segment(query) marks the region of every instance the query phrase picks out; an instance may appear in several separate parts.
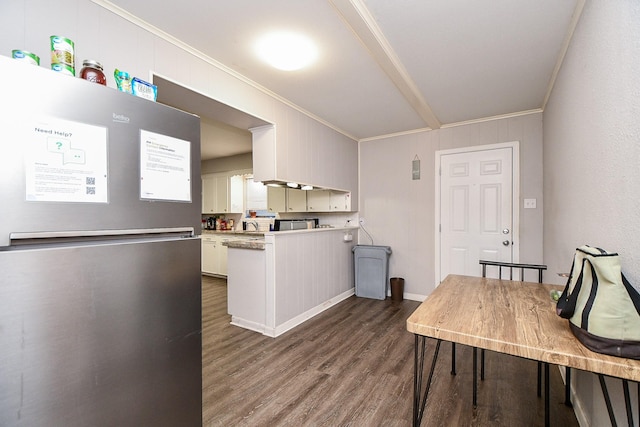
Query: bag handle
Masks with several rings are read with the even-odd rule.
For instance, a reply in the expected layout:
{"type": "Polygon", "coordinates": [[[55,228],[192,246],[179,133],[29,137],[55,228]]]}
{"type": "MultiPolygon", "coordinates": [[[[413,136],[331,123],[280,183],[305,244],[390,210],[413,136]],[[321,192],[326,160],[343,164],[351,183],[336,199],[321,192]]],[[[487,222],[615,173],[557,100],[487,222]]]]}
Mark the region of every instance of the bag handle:
{"type": "Polygon", "coordinates": [[[573,272],[573,266],[566,285],[556,305],[556,312],[560,317],[568,319],[572,317],[575,311],[577,301],[580,290],[582,286],[583,280],[584,265],[586,261],[586,257],[582,261],[582,265],[573,292],[569,295],[569,289],[573,272]]]}

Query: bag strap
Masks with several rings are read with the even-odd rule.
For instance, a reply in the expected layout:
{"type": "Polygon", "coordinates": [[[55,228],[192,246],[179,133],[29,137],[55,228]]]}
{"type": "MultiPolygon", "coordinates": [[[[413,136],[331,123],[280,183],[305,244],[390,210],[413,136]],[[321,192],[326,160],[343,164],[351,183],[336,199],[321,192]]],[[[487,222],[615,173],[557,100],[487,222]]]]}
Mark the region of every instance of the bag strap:
{"type": "Polygon", "coordinates": [[[622,281],[625,288],[629,296],[630,297],[637,312],[640,316],[640,295],[637,290],[633,287],[623,274],[621,272],[622,281]]]}
{"type": "Polygon", "coordinates": [[[594,301],[597,293],[599,281],[594,268],[593,264],[588,260],[586,259],[584,260],[589,262],[592,275],[592,282],[589,296],[584,307],[582,312],[581,323],[581,328],[588,331],[588,325],[590,312],[593,306],[594,301]]]}
{"type": "Polygon", "coordinates": [[[582,260],[582,267],[579,275],[576,281],[576,284],[571,294],[569,294],[569,288],[574,271],[573,270],[575,266],[573,264],[570,275],[564,290],[559,299],[556,306],[556,312],[560,317],[570,319],[574,314],[578,296],[582,285],[585,259],[582,260]]]}

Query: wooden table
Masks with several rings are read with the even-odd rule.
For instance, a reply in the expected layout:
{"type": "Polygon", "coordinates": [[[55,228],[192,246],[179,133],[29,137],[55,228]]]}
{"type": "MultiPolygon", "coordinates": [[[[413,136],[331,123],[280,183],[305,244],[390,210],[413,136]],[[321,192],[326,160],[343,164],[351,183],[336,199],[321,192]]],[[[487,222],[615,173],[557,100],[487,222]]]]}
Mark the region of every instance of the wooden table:
{"type": "MultiPolygon", "coordinates": [[[[600,375],[600,380],[612,423],[616,423],[611,406],[603,375],[615,377],[623,379],[628,420],[631,415],[627,380],[640,382],[640,361],[604,355],[590,351],[576,339],[569,328],[568,321],[556,315],[555,302],[551,300],[550,291],[562,286],[454,275],[449,275],[407,320],[407,330],[415,334],[414,407],[414,426],[420,425],[440,344],[443,340],[553,364],[589,371],[600,375]],[[437,340],[430,373],[421,397],[424,360],[424,350],[426,338],[433,338],[437,340]]],[[[547,364],[545,383],[545,397],[548,403],[548,368],[547,364]]],[[[545,404],[545,425],[549,423],[548,404],[545,404]]]]}

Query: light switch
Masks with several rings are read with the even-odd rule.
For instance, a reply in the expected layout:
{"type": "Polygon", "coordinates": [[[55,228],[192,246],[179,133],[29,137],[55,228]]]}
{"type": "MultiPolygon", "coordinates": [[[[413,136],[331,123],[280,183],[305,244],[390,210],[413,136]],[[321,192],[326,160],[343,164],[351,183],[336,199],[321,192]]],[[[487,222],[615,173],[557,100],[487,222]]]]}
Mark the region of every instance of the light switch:
{"type": "Polygon", "coordinates": [[[537,201],[534,197],[533,199],[524,199],[524,208],[527,209],[535,209],[536,207],[537,201]]]}

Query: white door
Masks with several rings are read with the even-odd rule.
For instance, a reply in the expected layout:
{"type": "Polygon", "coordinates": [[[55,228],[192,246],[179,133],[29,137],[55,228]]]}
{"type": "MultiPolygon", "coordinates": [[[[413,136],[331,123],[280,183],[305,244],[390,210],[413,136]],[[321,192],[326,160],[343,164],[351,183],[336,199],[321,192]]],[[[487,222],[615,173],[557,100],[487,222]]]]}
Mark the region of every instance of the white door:
{"type": "Polygon", "coordinates": [[[440,234],[440,265],[439,282],[449,274],[458,274],[476,276],[481,276],[481,269],[478,263],[480,259],[512,262],[514,258],[513,246],[514,240],[514,222],[513,214],[514,188],[513,177],[514,147],[501,145],[500,148],[491,148],[475,149],[471,146],[468,151],[442,152],[439,157],[440,161],[440,234]]]}

